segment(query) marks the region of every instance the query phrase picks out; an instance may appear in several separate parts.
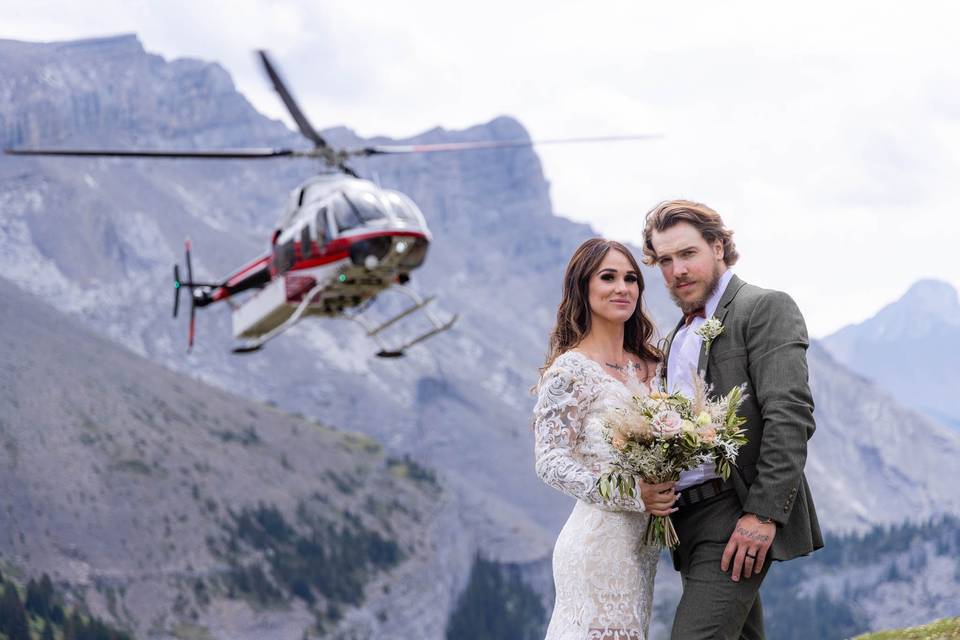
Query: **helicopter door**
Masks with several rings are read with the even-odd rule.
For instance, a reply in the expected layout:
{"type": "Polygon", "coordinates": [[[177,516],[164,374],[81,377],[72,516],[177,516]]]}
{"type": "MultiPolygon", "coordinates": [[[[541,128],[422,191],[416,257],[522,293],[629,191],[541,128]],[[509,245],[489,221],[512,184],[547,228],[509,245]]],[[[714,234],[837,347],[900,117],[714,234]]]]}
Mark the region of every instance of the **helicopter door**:
{"type": "Polygon", "coordinates": [[[277,273],[285,273],[292,267],[295,261],[295,256],[294,237],[274,247],[274,262],[277,273]]]}

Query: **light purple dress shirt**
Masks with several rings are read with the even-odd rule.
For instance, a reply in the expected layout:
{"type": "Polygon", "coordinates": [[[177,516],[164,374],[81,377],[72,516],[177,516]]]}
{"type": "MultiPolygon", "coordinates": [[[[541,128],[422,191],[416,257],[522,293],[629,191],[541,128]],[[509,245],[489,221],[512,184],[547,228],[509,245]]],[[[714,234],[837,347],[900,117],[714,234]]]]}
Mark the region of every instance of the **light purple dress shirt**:
{"type": "MultiPolygon", "coordinates": [[[[688,396],[693,396],[692,377],[696,375],[703,338],[695,333],[706,322],[705,318],[695,317],[690,324],[678,329],[671,344],[667,366],[667,386],[670,391],[678,390],[688,396]]],[[[680,490],[718,477],[711,462],[682,473],[676,488],[680,490]]],[[[705,308],[706,319],[713,316],[726,289],[733,275],[733,271],[728,269],[722,276],[716,290],[706,303],[705,308]]]]}

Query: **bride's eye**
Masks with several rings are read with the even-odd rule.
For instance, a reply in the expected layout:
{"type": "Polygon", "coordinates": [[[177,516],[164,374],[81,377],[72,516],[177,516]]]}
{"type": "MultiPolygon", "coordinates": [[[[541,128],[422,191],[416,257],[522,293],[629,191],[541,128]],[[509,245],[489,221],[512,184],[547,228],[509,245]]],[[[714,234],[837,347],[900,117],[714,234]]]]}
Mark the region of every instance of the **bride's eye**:
{"type": "Polygon", "coordinates": [[[636,283],[638,280],[637,276],[631,275],[627,275],[624,280],[628,283],[636,283]]]}
{"type": "Polygon", "coordinates": [[[607,273],[605,273],[600,276],[603,281],[607,281],[608,282],[613,280],[614,278],[613,274],[607,273]]]}

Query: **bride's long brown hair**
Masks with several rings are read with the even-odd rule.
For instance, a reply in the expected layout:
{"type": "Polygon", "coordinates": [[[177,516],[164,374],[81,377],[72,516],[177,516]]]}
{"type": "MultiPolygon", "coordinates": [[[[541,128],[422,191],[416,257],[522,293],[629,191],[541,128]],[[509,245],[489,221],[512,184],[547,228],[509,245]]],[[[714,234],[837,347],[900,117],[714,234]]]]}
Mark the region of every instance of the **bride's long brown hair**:
{"type": "Polygon", "coordinates": [[[541,376],[558,356],[578,345],[591,330],[591,310],[589,304],[589,282],[610,250],[619,251],[627,258],[638,277],[639,294],[635,311],[624,325],[624,350],[637,356],[644,361],[660,362],[662,354],[651,342],[656,327],[643,308],[642,295],[644,291],[644,283],[640,266],[628,248],[619,242],[596,237],[586,241],[579,246],[567,265],[563,283],[563,297],[557,311],[556,324],[551,334],[547,359],[540,371],[541,376]]]}

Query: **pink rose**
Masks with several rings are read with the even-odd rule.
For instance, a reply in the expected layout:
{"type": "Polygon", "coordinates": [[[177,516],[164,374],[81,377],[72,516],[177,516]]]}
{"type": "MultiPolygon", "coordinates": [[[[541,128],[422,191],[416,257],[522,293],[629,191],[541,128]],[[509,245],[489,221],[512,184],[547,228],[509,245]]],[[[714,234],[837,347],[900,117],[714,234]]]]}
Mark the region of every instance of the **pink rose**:
{"type": "Polygon", "coordinates": [[[717,432],[715,428],[711,426],[709,426],[700,430],[699,434],[705,443],[710,444],[714,444],[716,440],[717,436],[717,432]]]}
{"type": "Polygon", "coordinates": [[[679,434],[682,429],[682,418],[678,412],[670,410],[660,412],[654,416],[651,425],[655,435],[662,438],[671,438],[679,434]]]}

